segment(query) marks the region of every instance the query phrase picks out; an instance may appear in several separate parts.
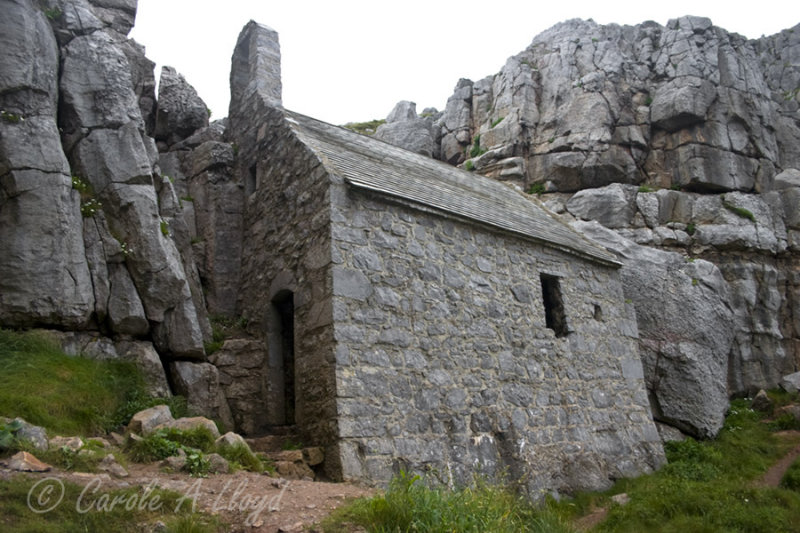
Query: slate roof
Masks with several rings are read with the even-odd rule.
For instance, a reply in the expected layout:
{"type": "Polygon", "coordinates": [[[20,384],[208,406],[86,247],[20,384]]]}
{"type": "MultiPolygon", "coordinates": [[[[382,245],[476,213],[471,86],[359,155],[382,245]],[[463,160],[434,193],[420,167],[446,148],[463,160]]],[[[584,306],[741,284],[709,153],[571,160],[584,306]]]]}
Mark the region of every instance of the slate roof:
{"type": "Polygon", "coordinates": [[[382,141],[287,110],[285,114],[291,126],[303,142],[318,154],[328,170],[341,177],[348,185],[448,213],[524,237],[604,265],[621,266],[615,255],[584,237],[556,218],[530,197],[493,179],[460,169],[439,161],[389,144],[382,141]]]}

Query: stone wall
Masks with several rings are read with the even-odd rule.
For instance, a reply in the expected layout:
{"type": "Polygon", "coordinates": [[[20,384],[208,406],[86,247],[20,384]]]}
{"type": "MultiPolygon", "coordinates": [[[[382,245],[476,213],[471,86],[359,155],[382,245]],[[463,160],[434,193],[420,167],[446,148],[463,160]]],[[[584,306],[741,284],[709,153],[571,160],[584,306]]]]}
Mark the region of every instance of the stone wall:
{"type": "Polygon", "coordinates": [[[273,425],[290,425],[293,420],[282,420],[284,403],[289,397],[282,384],[281,324],[275,305],[289,299],[293,305],[294,323],[294,420],[303,443],[326,446],[326,469],[330,469],[329,475],[336,477],[338,470],[334,444],[336,436],[335,382],[333,376],[333,341],[330,274],[330,224],[328,202],[328,175],[315,155],[299,142],[285,122],[282,111],[265,105],[258,114],[263,149],[254,149],[252,163],[242,156],[238,163],[253,168],[254,180],[252,191],[246,198],[240,298],[243,314],[248,320],[248,331],[265,339],[267,346],[267,361],[263,368],[266,384],[266,394],[262,399],[261,418],[253,423],[254,429],[262,431],[273,425]]]}
{"type": "Polygon", "coordinates": [[[618,272],[515,237],[489,232],[479,227],[380,200],[338,185],[333,188],[333,312],[336,346],[336,385],[343,478],[375,482],[387,481],[399,471],[436,471],[448,481],[469,481],[474,473],[510,476],[536,498],[546,491],[596,489],[609,486],[609,479],[639,474],[664,463],[663,451],[648,409],[648,401],[636,344],[637,332],[632,308],[624,303],[618,272]],[[567,320],[560,336],[546,326],[540,274],[558,277],[567,320]]]}

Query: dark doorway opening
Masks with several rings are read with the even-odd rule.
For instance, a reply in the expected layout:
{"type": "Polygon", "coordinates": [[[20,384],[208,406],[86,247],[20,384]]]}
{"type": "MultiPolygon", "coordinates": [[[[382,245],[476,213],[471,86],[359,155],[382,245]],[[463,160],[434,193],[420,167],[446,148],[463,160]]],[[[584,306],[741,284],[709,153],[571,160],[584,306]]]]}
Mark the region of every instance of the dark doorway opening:
{"type": "Polygon", "coordinates": [[[556,276],[545,274],[541,274],[540,276],[545,314],[546,327],[554,331],[557,338],[567,336],[568,331],[564,305],[560,285],[560,279],[556,276]]]}
{"type": "Polygon", "coordinates": [[[295,362],[294,339],[294,304],[293,293],[289,291],[282,291],[272,300],[272,320],[270,348],[270,388],[273,393],[271,398],[273,406],[270,417],[272,425],[295,425],[295,362]]]}

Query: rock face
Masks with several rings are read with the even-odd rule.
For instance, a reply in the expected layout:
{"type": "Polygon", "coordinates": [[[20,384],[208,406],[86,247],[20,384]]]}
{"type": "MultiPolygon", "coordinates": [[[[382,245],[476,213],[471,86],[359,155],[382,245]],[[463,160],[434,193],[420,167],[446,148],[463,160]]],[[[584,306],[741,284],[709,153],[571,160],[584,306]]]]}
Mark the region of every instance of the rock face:
{"type": "Polygon", "coordinates": [[[677,185],[693,191],[769,191],[777,169],[796,168],[800,163],[796,147],[797,128],[792,118],[798,107],[797,68],[781,69],[776,65],[792,65],[797,53],[797,37],[789,31],[753,42],[714,26],[708,18],[686,17],[670,21],[666,27],[650,22],[635,26],[599,25],[591,21],[574,20],[559,24],[537,36],[526,50],[510,59],[499,73],[476,82],[460,79],[438,125],[442,133],[442,159],[458,164],[472,156],[476,170],[501,179],[510,179],[502,173],[504,159],[520,156],[522,173],[511,178],[519,184],[545,183],[560,191],[574,191],[617,183],[637,184],[645,182],[666,187],[677,185]],[[469,149],[478,134],[485,156],[470,155],[469,149]]]}
{"type": "Polygon", "coordinates": [[[158,140],[170,145],[186,138],[198,130],[208,126],[209,113],[207,108],[194,89],[173,67],[164,66],[161,71],[154,137],[158,140]]]}
{"type": "MultiPolygon", "coordinates": [[[[211,333],[187,220],[196,225],[193,217],[185,216],[174,184],[161,174],[155,136],[174,144],[209,126],[207,109],[191,87],[173,69],[165,69],[162,81],[160,115],[157,111],[152,61],[144,57],[144,48],[127,38],[136,14],[136,0],[47,0],[2,0],[0,72],[0,324],[5,327],[40,326],[87,333],[82,337],[65,333],[60,336],[65,348],[99,358],[120,357],[132,360],[144,371],[151,394],[170,395],[163,362],[172,359],[204,360],[204,341],[211,333]]],[[[195,401],[198,411],[205,414],[206,405],[195,401]]]]}
{"type": "Polygon", "coordinates": [[[689,259],[676,253],[657,250],[636,244],[597,223],[576,222],[575,227],[594,240],[620,255],[624,262],[621,274],[625,295],[635,306],[639,332],[639,350],[650,395],[654,418],[672,425],[687,433],[704,438],[713,437],[721,429],[728,406],[727,386],[728,358],[735,334],[730,327],[733,318],[728,287],[721,273],[711,262],[689,259]]]}
{"type": "Polygon", "coordinates": [[[416,103],[404,101],[399,102],[387,118],[385,123],[377,127],[374,137],[414,152],[429,156],[438,157],[439,153],[438,144],[435,139],[433,126],[434,116],[418,117],[416,111],[416,103]]]}
{"type": "Polygon", "coordinates": [[[69,164],[62,148],[57,117],[59,97],[59,48],[46,16],[32,0],[3,0],[0,5],[3,16],[0,22],[0,205],[0,323],[7,326],[27,326],[42,324],[78,329],[88,327],[95,301],[81,231],[82,220],[78,194],[72,187],[69,164]]]}

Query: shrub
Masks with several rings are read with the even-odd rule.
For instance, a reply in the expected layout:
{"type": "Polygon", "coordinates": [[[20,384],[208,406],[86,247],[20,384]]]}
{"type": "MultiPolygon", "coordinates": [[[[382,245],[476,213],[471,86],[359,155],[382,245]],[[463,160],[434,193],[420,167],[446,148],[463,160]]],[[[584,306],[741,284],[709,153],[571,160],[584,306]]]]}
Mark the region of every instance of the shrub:
{"type": "Polygon", "coordinates": [[[469,153],[470,158],[474,158],[486,152],[486,150],[481,148],[480,143],[481,138],[480,134],[476,134],[473,140],[473,145],[469,153]]]}
{"type": "Polygon", "coordinates": [[[378,119],[370,121],[344,124],[343,127],[350,130],[360,134],[369,135],[374,134],[378,127],[386,122],[385,119],[378,119]]]}
{"type": "Polygon", "coordinates": [[[155,434],[174,442],[185,448],[191,448],[206,452],[210,451],[214,448],[215,437],[208,428],[202,426],[198,426],[190,429],[184,430],[173,428],[165,428],[158,430],[155,434]]]}
{"type": "Polygon", "coordinates": [[[791,413],[784,412],[777,416],[774,420],[770,422],[769,427],[775,431],[800,430],[800,421],[791,413]]]}
{"type": "Polygon", "coordinates": [[[6,424],[0,424],[0,451],[14,448],[17,442],[16,434],[22,427],[22,423],[17,420],[14,420],[6,424]]]}
{"type": "Polygon", "coordinates": [[[546,188],[544,183],[538,182],[540,183],[535,183],[531,185],[528,191],[528,194],[533,194],[540,195],[546,192],[546,188]]]}
{"type": "Polygon", "coordinates": [[[222,445],[217,447],[217,453],[232,463],[239,466],[245,470],[259,473],[265,471],[265,466],[259,458],[245,445],[240,443],[232,446],[222,445]]]}
{"type": "Polygon", "coordinates": [[[207,477],[210,469],[210,461],[199,451],[194,451],[187,454],[186,462],[184,469],[193,477],[207,477]]]}
{"type": "Polygon", "coordinates": [[[724,195],[722,198],[722,203],[724,207],[738,216],[745,218],[755,223],[756,221],[754,214],[750,211],[748,209],[736,206],[725,200],[724,195]]]}
{"type": "Polygon", "coordinates": [[[144,437],[140,440],[128,439],[125,450],[129,458],[135,462],[144,463],[163,460],[169,457],[178,455],[181,447],[178,443],[168,439],[161,435],[155,433],[144,437]]]}

